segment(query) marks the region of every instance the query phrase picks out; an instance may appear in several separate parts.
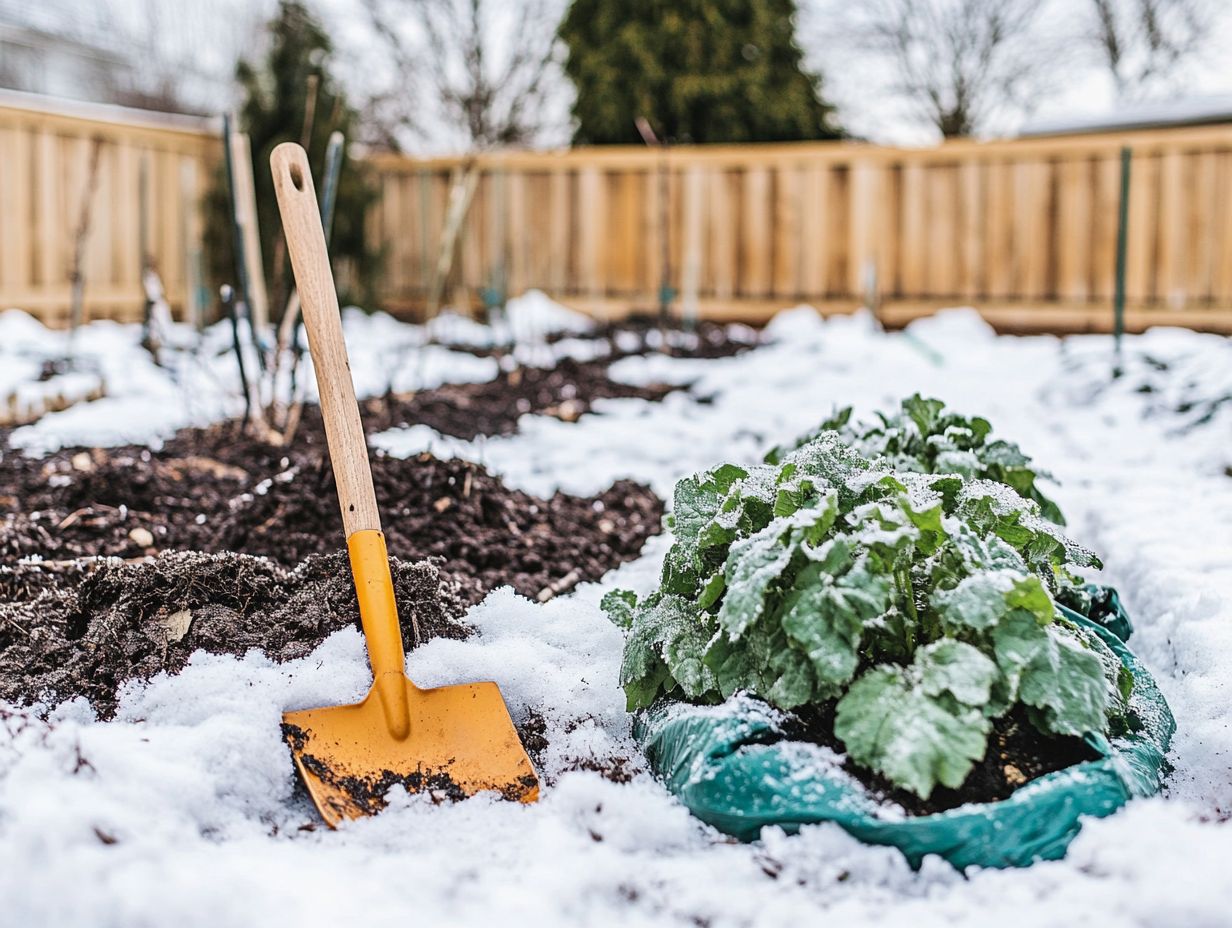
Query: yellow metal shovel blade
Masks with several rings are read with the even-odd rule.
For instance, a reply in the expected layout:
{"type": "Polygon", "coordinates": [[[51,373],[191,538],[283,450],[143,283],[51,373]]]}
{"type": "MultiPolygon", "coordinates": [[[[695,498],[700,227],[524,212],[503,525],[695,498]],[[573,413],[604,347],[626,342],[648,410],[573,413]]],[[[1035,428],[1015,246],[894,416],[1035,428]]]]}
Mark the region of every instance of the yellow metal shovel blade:
{"type": "Polygon", "coordinates": [[[421,689],[403,676],[409,708],[409,734],[400,740],[391,733],[376,685],[362,702],[353,705],[288,712],[283,715],[283,730],[300,774],[320,814],[332,828],[343,821],[377,813],[386,805],[384,796],[390,788],[401,783],[408,792],[428,791],[442,799],[459,799],[490,789],[507,798],[529,803],[538,798],[538,781],[496,683],[485,682],[421,689]]]}

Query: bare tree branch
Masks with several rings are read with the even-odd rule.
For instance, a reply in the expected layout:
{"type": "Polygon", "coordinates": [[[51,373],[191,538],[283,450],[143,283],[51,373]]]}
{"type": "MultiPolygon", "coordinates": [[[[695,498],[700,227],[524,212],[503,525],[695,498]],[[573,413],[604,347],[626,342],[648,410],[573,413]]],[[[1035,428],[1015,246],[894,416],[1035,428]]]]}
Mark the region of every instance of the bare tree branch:
{"type": "Polygon", "coordinates": [[[895,89],[913,104],[918,114],[947,137],[971,135],[980,130],[999,107],[1028,105],[1046,61],[1037,44],[1036,20],[1044,0],[868,0],[853,8],[856,16],[852,30],[856,41],[867,50],[887,56],[896,72],[895,89]]]}
{"type": "MultiPolygon", "coordinates": [[[[400,95],[439,100],[439,116],[451,128],[461,132],[469,148],[481,149],[529,142],[540,129],[544,99],[556,65],[555,14],[557,0],[364,0],[369,16],[398,73],[400,95]]],[[[394,118],[422,136],[432,133],[431,112],[406,108],[394,118]]]]}
{"type": "Polygon", "coordinates": [[[1089,0],[1089,25],[1083,37],[1089,46],[1093,47],[1112,78],[1119,98],[1133,99],[1170,86],[1185,64],[1200,55],[1209,44],[1216,11],[1211,0],[1089,0]]]}

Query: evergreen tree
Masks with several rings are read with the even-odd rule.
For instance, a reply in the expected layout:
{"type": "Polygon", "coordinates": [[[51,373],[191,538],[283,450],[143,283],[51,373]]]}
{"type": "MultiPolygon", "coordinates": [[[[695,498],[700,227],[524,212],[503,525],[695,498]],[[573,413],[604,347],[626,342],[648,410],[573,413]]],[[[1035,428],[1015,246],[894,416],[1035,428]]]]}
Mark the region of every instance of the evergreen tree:
{"type": "MultiPolygon", "coordinates": [[[[280,316],[290,290],[290,274],[269,164],[272,148],[285,141],[302,142],[311,78],[315,74],[315,97],[307,149],[320,197],[322,193],[324,155],[330,133],[338,129],[349,140],[356,136],[359,117],[329,72],[332,43],[323,29],[300,0],[280,0],[277,14],[269,24],[270,44],[264,61],[257,66],[242,60],[235,73],[245,98],[239,113],[239,128],[249,135],[253,157],[254,179],[263,258],[273,318],[280,316]]],[[[364,215],[378,193],[363,164],[343,157],[329,250],[337,268],[346,268],[338,283],[348,285],[341,298],[363,303],[371,298],[380,257],[367,250],[364,234],[364,215]]],[[[234,263],[225,170],[220,166],[213,189],[208,196],[206,237],[212,275],[216,282],[234,282],[234,263]]]]}
{"type": "Polygon", "coordinates": [[[637,143],[640,138],[633,121],[639,116],[647,118],[659,136],[681,143],[784,141],[836,138],[842,134],[834,123],[833,108],[820,97],[820,77],[805,70],[794,33],[796,0],[573,0],[558,31],[567,48],[565,71],[576,87],[576,144],[637,143]]]}

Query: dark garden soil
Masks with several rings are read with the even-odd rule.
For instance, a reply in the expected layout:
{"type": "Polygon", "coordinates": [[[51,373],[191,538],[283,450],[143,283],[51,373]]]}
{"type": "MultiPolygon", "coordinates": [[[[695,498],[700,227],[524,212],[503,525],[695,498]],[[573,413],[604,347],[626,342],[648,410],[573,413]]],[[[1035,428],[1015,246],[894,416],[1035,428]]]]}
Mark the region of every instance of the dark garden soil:
{"type": "MultiPolygon", "coordinates": [[[[27,598],[50,585],[46,573],[56,573],[58,584],[80,575],[85,568],[76,559],[94,556],[136,558],[171,550],[264,555],[290,568],[312,554],[329,554],[344,547],[333,477],[318,424],[306,422],[292,448],[276,448],[245,437],[230,423],[204,430],[184,430],[157,452],[141,447],[64,451],[39,460],[10,452],[0,459],[0,565],[36,555],[51,562],[37,571],[0,569],[0,599],[27,598]]],[[[478,465],[456,460],[443,461],[426,454],[403,460],[376,453],[372,458],[373,477],[391,555],[409,561],[438,557],[445,570],[473,581],[464,594],[471,603],[503,583],[530,597],[547,596],[600,576],[639,553],[646,538],[660,531],[663,504],[647,487],[622,480],[595,498],[558,493],[546,500],[508,488],[478,465]]]]}
{"type": "Polygon", "coordinates": [[[444,434],[467,440],[481,436],[507,435],[516,432],[519,417],[526,414],[546,415],[572,422],[591,410],[594,402],[599,399],[630,398],[658,401],[677,387],[656,385],[642,387],[619,383],[607,375],[610,360],[582,362],[564,358],[555,368],[520,367],[501,372],[494,380],[475,384],[455,384],[407,395],[393,395],[367,401],[364,405],[364,422],[370,431],[414,424],[426,425],[444,434]]]}
{"type": "MultiPolygon", "coordinates": [[[[616,322],[600,323],[587,335],[578,335],[567,332],[552,332],[543,337],[544,344],[552,345],[568,340],[582,340],[605,344],[606,351],[600,351],[602,363],[607,364],[624,357],[659,352],[682,358],[719,358],[733,356],[756,346],[759,340],[759,331],[747,326],[739,326],[699,319],[690,332],[677,327],[661,332],[657,318],[652,315],[635,315],[616,322]]],[[[444,341],[440,343],[449,349],[484,357],[502,357],[508,355],[510,348],[466,345],[444,341]]]]}
{"type": "MultiPolygon", "coordinates": [[[[927,800],[895,786],[882,776],[847,759],[843,767],[862,783],[875,799],[897,803],[910,815],[917,816],[941,812],[970,803],[986,803],[1006,799],[1018,788],[1044,775],[1086,761],[1097,759],[1098,755],[1080,738],[1044,735],[1030,723],[1023,708],[1019,705],[1009,715],[994,721],[986,755],[974,768],[958,789],[937,786],[927,800]]],[[[824,745],[841,754],[846,750],[834,733],[834,703],[796,710],[794,723],[787,732],[792,739],[824,745]]]]}
{"type": "MultiPolygon", "coordinates": [[[[241,654],[255,646],[279,660],[305,655],[329,633],[358,621],[343,543],[333,478],[321,437],[308,429],[295,449],[275,449],[252,442],[228,425],[181,433],[158,452],[143,448],[64,452],[39,460],[8,453],[0,462],[0,698],[29,699],[48,691],[60,696],[85,695],[104,713],[113,709],[116,687],[126,679],[177,670],[195,649],[241,654]],[[17,563],[36,555],[42,562],[17,563]]],[[[405,461],[377,454],[372,461],[408,647],[416,620],[423,638],[465,635],[460,616],[491,589],[507,583],[531,598],[548,599],[637,556],[646,538],[660,530],[663,504],[648,488],[623,480],[593,499],[559,493],[545,500],[511,489],[476,465],[422,455],[405,461]]]]}
{"type": "MultiPolygon", "coordinates": [[[[691,331],[678,328],[660,329],[657,318],[652,315],[635,315],[614,323],[601,324],[592,332],[591,338],[607,340],[612,347],[610,361],[621,357],[659,352],[675,357],[713,359],[733,356],[756,346],[759,339],[759,332],[747,326],[737,326],[699,319],[691,331]]],[[[547,339],[550,344],[572,336],[558,332],[547,339]]]]}
{"type": "MultiPolygon", "coordinates": [[[[345,554],[312,555],[291,571],[267,559],[238,554],[174,552],[133,564],[103,563],[73,586],[45,589],[32,599],[0,602],[0,699],[17,700],[84,695],[104,717],[114,712],[118,687],[128,679],[146,679],[161,671],[178,672],[196,649],[239,656],[256,647],[278,662],[303,657],[333,631],[360,624],[354,588],[345,554]]],[[[465,638],[470,632],[462,620],[474,585],[427,562],[408,563],[393,558],[392,569],[405,647],[409,650],[432,637],[465,638]]]]}
{"type": "MultiPolygon", "coordinates": [[[[37,460],[12,451],[0,452],[0,700],[84,694],[105,714],[114,708],[116,687],[126,679],[179,668],[195,649],[241,654],[256,646],[279,661],[309,653],[328,633],[357,622],[336,494],[318,409],[308,409],[291,447],[277,447],[250,438],[234,423],[182,431],[160,448],[68,449],[37,460]]],[[[491,589],[507,584],[523,595],[541,600],[559,595],[637,556],[647,538],[661,531],[663,504],[646,486],[622,480],[595,498],[557,493],[546,500],[510,488],[476,464],[424,455],[402,459],[372,454],[373,478],[395,574],[408,648],[415,618],[423,637],[466,635],[460,616],[491,589]]],[[[370,401],[363,417],[372,430],[402,421],[422,421],[450,434],[503,434],[525,410],[575,418],[600,396],[659,398],[666,392],[613,385],[600,366],[566,363],[551,371],[524,369],[487,384],[370,401]]]]}

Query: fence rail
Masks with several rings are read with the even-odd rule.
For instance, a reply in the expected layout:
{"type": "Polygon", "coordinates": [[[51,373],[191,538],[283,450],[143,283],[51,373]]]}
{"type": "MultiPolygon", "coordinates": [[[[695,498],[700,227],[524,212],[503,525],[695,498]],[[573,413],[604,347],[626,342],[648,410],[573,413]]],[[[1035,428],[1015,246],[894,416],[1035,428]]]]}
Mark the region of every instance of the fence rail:
{"type": "MultiPolygon", "coordinates": [[[[980,143],[960,141],[921,150],[842,143],[646,148],[592,148],[561,152],[488,154],[469,159],[415,159],[385,154],[368,157],[382,194],[366,221],[370,240],[386,253],[381,302],[393,310],[420,311],[434,292],[474,302],[537,287],[566,302],[608,316],[656,308],[664,283],[672,290],[674,310],[693,305],[705,316],[757,319],[798,301],[841,312],[874,301],[889,322],[902,322],[938,306],[969,302],[1006,328],[1108,329],[1114,278],[1121,146],[1133,148],[1128,227],[1127,319],[1131,328],[1162,322],[1232,332],[1232,125],[980,143]],[[437,280],[443,231],[467,170],[479,177],[458,235],[447,279],[437,280]]],[[[189,317],[203,308],[200,200],[222,151],[215,124],[95,106],[70,106],[3,91],[0,95],[0,307],[20,306],[57,325],[67,320],[73,248],[96,138],[102,141],[84,264],[86,312],[92,317],[139,318],[142,306],[139,184],[144,173],[149,249],[177,316],[189,317]]]]}

